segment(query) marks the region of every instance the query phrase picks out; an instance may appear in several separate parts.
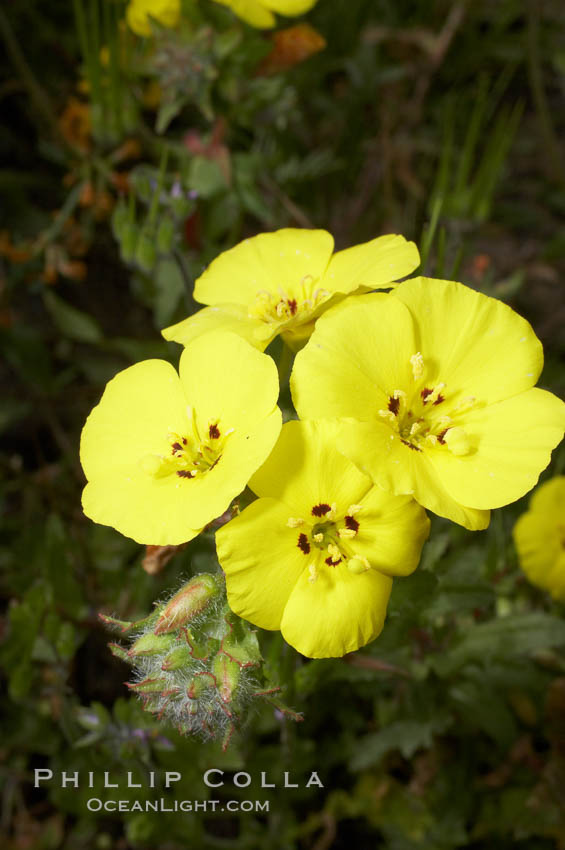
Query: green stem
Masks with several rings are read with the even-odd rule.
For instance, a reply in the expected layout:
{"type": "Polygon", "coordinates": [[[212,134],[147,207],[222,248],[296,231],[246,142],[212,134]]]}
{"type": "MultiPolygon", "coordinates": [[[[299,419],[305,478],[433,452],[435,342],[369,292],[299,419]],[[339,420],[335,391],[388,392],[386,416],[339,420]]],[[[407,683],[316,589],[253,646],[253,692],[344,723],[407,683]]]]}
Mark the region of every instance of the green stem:
{"type": "Polygon", "coordinates": [[[148,213],[147,222],[148,227],[153,227],[156,221],[160,200],[161,194],[163,188],[166,171],[168,159],[168,150],[165,146],[162,153],[158,178],[156,187],[151,201],[151,205],[148,213]]]}
{"type": "Polygon", "coordinates": [[[279,378],[279,382],[281,391],[288,385],[294,359],[294,353],[286,343],[282,340],[282,348],[280,358],[277,365],[279,378]]]}
{"type": "Polygon", "coordinates": [[[421,266],[422,274],[426,274],[428,259],[434,239],[442,209],[444,202],[444,196],[438,195],[434,200],[432,208],[430,221],[424,232],[422,239],[421,258],[421,266]]]}
{"type": "Polygon", "coordinates": [[[33,255],[36,256],[41,253],[48,244],[56,239],[62,230],[66,221],[69,219],[77,205],[84,185],[83,180],[73,187],[50,227],[41,233],[37,241],[34,246],[33,255]]]}
{"type": "Polygon", "coordinates": [[[539,5],[537,0],[530,0],[528,8],[527,50],[528,54],[528,69],[530,86],[540,125],[541,132],[546,150],[546,165],[550,177],[565,185],[565,167],[563,163],[558,140],[552,123],[550,111],[545,93],[539,47],[539,5]]]}

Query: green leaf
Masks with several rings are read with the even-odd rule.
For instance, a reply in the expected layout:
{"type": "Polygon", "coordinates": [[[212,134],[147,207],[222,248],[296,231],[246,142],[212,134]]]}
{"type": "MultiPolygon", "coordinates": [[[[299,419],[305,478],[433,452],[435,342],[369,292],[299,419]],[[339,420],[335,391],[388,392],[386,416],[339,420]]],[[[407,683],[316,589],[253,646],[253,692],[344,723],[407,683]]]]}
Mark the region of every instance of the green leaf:
{"type": "Polygon", "coordinates": [[[49,596],[43,583],[37,583],[32,586],[21,602],[10,609],[8,638],[2,648],[2,661],[9,675],[9,691],[12,698],[17,701],[25,697],[31,687],[33,674],[31,660],[32,654],[43,615],[50,601],[49,596]]]}
{"type": "Polygon", "coordinates": [[[87,615],[87,608],[84,601],[82,589],[74,574],[73,563],[70,548],[71,542],[61,519],[57,514],[51,514],[47,520],[45,528],[45,535],[42,553],[42,560],[45,577],[53,588],[54,596],[57,600],[58,605],[77,618],[87,615]]]}
{"type": "Polygon", "coordinates": [[[357,741],[350,762],[350,769],[355,770],[362,770],[376,764],[389,752],[393,750],[399,750],[405,758],[410,758],[419,748],[431,748],[433,741],[434,735],[443,732],[449,726],[449,721],[446,716],[440,715],[429,722],[413,721],[398,721],[393,723],[374,734],[366,736],[357,741]]]}
{"type": "Polygon", "coordinates": [[[48,290],[44,294],[44,303],[54,322],[61,333],[68,338],[78,342],[91,343],[98,343],[104,338],[101,328],[93,318],[69,304],[52,291],[48,290]]]}
{"type": "Polygon", "coordinates": [[[209,198],[220,193],[228,188],[225,177],[218,163],[214,160],[207,157],[197,155],[191,160],[188,172],[188,182],[191,190],[196,191],[203,198],[209,198]]]}
{"type": "Polygon", "coordinates": [[[30,403],[22,400],[4,397],[2,401],[2,405],[0,409],[0,433],[6,430],[19,421],[27,416],[31,409],[30,403]]]}
{"type": "Polygon", "coordinates": [[[155,283],[157,292],[155,302],[155,321],[159,328],[166,326],[171,320],[177,306],[185,294],[185,282],[178,264],[174,259],[165,258],[158,263],[155,275],[155,283]]]}
{"type": "Polygon", "coordinates": [[[513,715],[502,696],[494,691],[489,684],[476,681],[462,681],[457,683],[449,690],[449,695],[456,705],[459,712],[472,727],[481,729],[503,748],[509,747],[518,734],[517,724],[513,715]]]}
{"type": "Polygon", "coordinates": [[[173,119],[179,114],[183,107],[184,103],[183,99],[181,99],[162,103],[158,111],[155,129],[157,134],[163,134],[173,119]]]}
{"type": "Polygon", "coordinates": [[[467,631],[465,635],[452,650],[433,659],[433,665],[440,676],[451,675],[467,663],[474,662],[487,666],[496,659],[521,655],[529,655],[537,651],[565,645],[565,621],[545,613],[534,612],[513,615],[477,625],[467,631]]]}

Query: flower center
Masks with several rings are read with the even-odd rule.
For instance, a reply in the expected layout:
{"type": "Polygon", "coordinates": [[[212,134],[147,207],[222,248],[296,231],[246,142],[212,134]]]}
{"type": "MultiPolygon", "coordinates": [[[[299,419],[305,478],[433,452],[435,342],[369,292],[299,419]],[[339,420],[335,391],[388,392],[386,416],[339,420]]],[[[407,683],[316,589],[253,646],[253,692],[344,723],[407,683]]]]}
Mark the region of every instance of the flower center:
{"type": "Polygon", "coordinates": [[[363,508],[359,505],[351,505],[343,517],[338,517],[336,504],[322,503],[312,506],[309,520],[292,517],[288,519],[287,526],[298,529],[297,546],[307,558],[315,557],[308,565],[310,583],[318,579],[318,566],[324,569],[336,567],[340,564],[344,564],[350,572],[359,573],[370,569],[370,563],[362,556],[355,554],[352,542],[359,532],[360,522],[355,517],[363,508]]]}
{"type": "Polygon", "coordinates": [[[458,417],[476,405],[476,399],[471,397],[465,398],[455,405],[451,403],[444,383],[440,382],[433,384],[425,382],[426,367],[422,356],[419,352],[410,358],[414,382],[407,392],[398,388],[389,396],[387,409],[378,411],[379,416],[386,421],[394,432],[398,434],[402,443],[412,450],[419,451],[432,447],[446,447],[453,455],[460,456],[469,454],[472,450],[471,442],[467,434],[458,422],[458,417]]]}
{"type": "Polygon", "coordinates": [[[226,439],[234,429],[223,431],[218,420],[212,420],[208,423],[204,437],[200,434],[197,424],[194,410],[190,408],[190,425],[185,434],[169,433],[166,438],[169,448],[167,454],[153,455],[148,455],[142,458],[141,463],[142,468],[149,474],[155,477],[162,477],[175,474],[180,480],[190,480],[202,475],[214,468],[221,459],[226,439]]]}
{"type": "Polygon", "coordinates": [[[298,287],[291,286],[286,288],[281,287],[275,292],[261,290],[256,293],[255,302],[249,309],[248,313],[251,318],[257,318],[269,326],[276,325],[288,325],[301,324],[310,319],[312,314],[317,307],[331,296],[330,292],[321,288],[315,288],[315,279],[310,275],[306,275],[301,280],[298,287]]]}

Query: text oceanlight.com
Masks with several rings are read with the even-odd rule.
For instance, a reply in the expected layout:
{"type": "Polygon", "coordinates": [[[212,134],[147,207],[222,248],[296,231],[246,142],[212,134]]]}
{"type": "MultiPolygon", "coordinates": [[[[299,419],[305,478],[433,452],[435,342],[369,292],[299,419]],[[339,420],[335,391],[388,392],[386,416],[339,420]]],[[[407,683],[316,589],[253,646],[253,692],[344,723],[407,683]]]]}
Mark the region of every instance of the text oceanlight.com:
{"type": "Polygon", "coordinates": [[[126,799],[118,800],[102,800],[98,798],[90,798],[87,802],[87,809],[91,812],[98,812],[102,811],[109,812],[195,812],[269,812],[270,800],[230,800],[226,801],[212,800],[171,800],[160,798],[156,800],[132,801],[126,799]]]}

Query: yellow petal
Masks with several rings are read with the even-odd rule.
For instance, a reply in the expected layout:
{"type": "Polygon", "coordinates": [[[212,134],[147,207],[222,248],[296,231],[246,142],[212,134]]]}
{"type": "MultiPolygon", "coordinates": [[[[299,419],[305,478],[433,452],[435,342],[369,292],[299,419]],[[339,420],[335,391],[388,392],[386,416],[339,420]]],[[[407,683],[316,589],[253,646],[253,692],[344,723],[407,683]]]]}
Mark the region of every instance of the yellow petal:
{"type": "Polygon", "coordinates": [[[291,514],[305,514],[311,519],[311,509],[319,504],[336,504],[338,514],[344,514],[349,505],[359,502],[371,487],[371,482],[355,468],[353,464],[333,448],[337,432],[336,425],[330,422],[299,422],[295,420],[286,423],[282,429],[280,437],[269,458],[250,480],[250,486],[257,495],[274,497],[287,505],[291,514]]]}
{"type": "Polygon", "coordinates": [[[547,578],[547,588],[550,592],[553,598],[561,602],[565,602],[565,552],[562,551],[553,566],[547,578]]]}
{"type": "Polygon", "coordinates": [[[320,570],[316,580],[311,582],[307,573],[303,572],[293,589],[284,610],[281,623],[281,631],[285,640],[305,656],[314,658],[339,657],[364,645],[378,636],[383,627],[392,581],[389,577],[371,569],[359,574],[351,573],[343,563],[332,569],[320,570]]]}
{"type": "Polygon", "coordinates": [[[186,400],[178,375],[170,364],[161,360],[147,360],[121,371],[107,385],[101,400],[88,417],[81,436],[80,459],[87,479],[105,475],[109,469],[130,465],[136,466],[142,456],[171,452],[166,438],[170,432],[181,433],[187,428],[186,400]]]}
{"type": "Polygon", "coordinates": [[[122,372],[109,383],[99,405],[93,410],[83,430],[81,442],[81,459],[89,483],[84,496],[84,511],[95,521],[110,525],[141,542],[158,545],[182,543],[225,510],[269,454],[280,432],[282,415],[276,405],[278,378],[274,361],[235,335],[214,331],[197,338],[185,349],[181,358],[181,379],[166,361],[146,361],[122,372]],[[203,444],[215,440],[220,453],[212,467],[191,478],[178,476],[171,453],[171,434],[187,436],[191,449],[198,450],[197,435],[203,444]],[[193,418],[198,426],[198,435],[193,434],[193,418]]]}
{"type": "Polygon", "coordinates": [[[297,354],[291,378],[291,387],[294,404],[301,418],[321,418],[350,417],[363,421],[378,419],[378,409],[386,409],[389,397],[395,389],[411,386],[413,380],[410,358],[417,350],[412,318],[407,308],[397,299],[385,294],[360,295],[341,302],[318,319],[314,333],[305,348],[297,354]]]}
{"type": "Polygon", "coordinates": [[[554,519],[555,523],[562,522],[565,524],[565,476],[555,476],[547,481],[536,489],[533,494],[530,501],[530,511],[542,514],[546,516],[550,515],[554,519]]]}
{"type": "Polygon", "coordinates": [[[204,308],[178,323],[162,330],[163,337],[167,340],[174,341],[186,346],[194,339],[203,334],[215,330],[224,330],[239,335],[252,345],[262,351],[270,341],[270,337],[260,338],[256,332],[263,324],[260,320],[249,317],[246,308],[239,304],[227,304],[204,308]]]}
{"type": "Polygon", "coordinates": [[[457,501],[448,491],[430,459],[431,453],[427,451],[419,452],[404,445],[396,434],[383,423],[342,422],[336,446],[379,486],[390,493],[411,495],[422,506],[471,530],[481,530],[488,526],[490,519],[489,511],[470,508],[457,501]]]}
{"type": "Polygon", "coordinates": [[[561,554],[562,550],[561,540],[555,522],[543,515],[529,511],[520,516],[514,527],[513,534],[521,566],[528,577],[534,584],[547,588],[547,578],[561,554]]]}
{"type": "Polygon", "coordinates": [[[476,449],[461,457],[456,457],[445,451],[434,451],[431,457],[433,465],[446,488],[453,498],[475,508],[482,509],[496,508],[511,503],[529,491],[536,483],[540,474],[549,463],[552,449],[561,441],[565,427],[565,404],[553,394],[538,388],[533,388],[498,403],[471,410],[464,416],[464,426],[472,445],[476,445],[476,449]]]}
{"type": "Polygon", "coordinates": [[[267,8],[282,15],[291,17],[303,14],[311,9],[316,4],[317,0],[260,0],[261,4],[267,8]]]}
{"type": "Polygon", "coordinates": [[[440,381],[445,383],[450,394],[459,391],[463,395],[471,395],[488,404],[506,398],[534,386],[543,366],[543,353],[541,344],[528,322],[504,303],[477,292],[459,283],[419,277],[403,282],[392,292],[392,297],[401,300],[410,310],[418,326],[418,346],[429,369],[425,377],[431,386],[440,381]]]}
{"type": "Polygon", "coordinates": [[[324,288],[333,291],[348,293],[360,287],[375,289],[392,286],[393,282],[410,274],[420,263],[419,253],[415,244],[398,235],[391,234],[379,237],[369,242],[340,251],[332,257],[323,281],[324,288]]]}
{"type": "Polygon", "coordinates": [[[241,304],[247,306],[254,304],[257,294],[263,291],[278,293],[279,287],[288,292],[288,287],[298,287],[303,278],[309,276],[316,280],[321,278],[327,267],[333,248],[333,237],[324,230],[309,230],[288,228],[270,233],[265,233],[248,239],[217,257],[195,283],[194,297],[197,301],[207,304],[241,304]]]}
{"type": "Polygon", "coordinates": [[[246,427],[240,427],[227,438],[220,458],[214,467],[201,476],[180,482],[193,494],[190,504],[186,509],[188,521],[196,525],[204,525],[220,515],[227,509],[233,498],[243,491],[253,473],[269,455],[281,430],[282,418],[279,408],[275,408],[269,415],[263,417],[256,423],[251,423],[246,427]]]}
{"type": "Polygon", "coordinates": [[[180,378],[190,405],[195,409],[200,433],[205,432],[211,420],[221,419],[222,436],[228,429],[243,430],[253,427],[273,411],[277,400],[279,387],[277,369],[272,358],[258,351],[244,340],[234,334],[222,331],[212,331],[192,341],[183,351],[180,361],[180,378]]]}
{"type": "Polygon", "coordinates": [[[292,590],[302,572],[306,571],[311,559],[296,545],[301,530],[287,526],[289,515],[287,506],[273,499],[262,498],[248,506],[241,514],[219,530],[216,535],[216,543],[218,558],[226,575],[226,583],[229,605],[235,613],[254,624],[267,629],[279,629],[284,608],[292,590]]]}
{"type": "Polygon", "coordinates": [[[126,19],[130,27],[136,34],[147,37],[152,34],[150,19],[152,18],[163,26],[171,28],[177,25],[181,13],[180,0],[131,0],[126,11],[126,19]]]}
{"type": "MultiPolygon", "coordinates": [[[[87,484],[83,492],[82,501],[84,513],[95,522],[110,526],[139,543],[150,545],[178,545],[194,538],[202,529],[191,524],[188,514],[191,506],[191,493],[181,485],[185,483],[174,476],[155,478],[143,472],[140,466],[114,468],[103,477],[98,477],[87,484]]],[[[215,517],[211,516],[205,522],[215,517]]]]}
{"type": "Polygon", "coordinates": [[[358,533],[349,543],[355,554],[366,558],[374,569],[389,576],[406,576],[413,572],[418,565],[422,547],[429,534],[430,523],[424,511],[413,499],[403,496],[394,496],[374,486],[360,502],[361,510],[354,517],[359,523],[358,533]]]}
{"type": "Polygon", "coordinates": [[[236,15],[249,24],[257,28],[265,29],[273,27],[276,22],[275,16],[258,0],[215,0],[215,1],[231,8],[236,15]]]}

